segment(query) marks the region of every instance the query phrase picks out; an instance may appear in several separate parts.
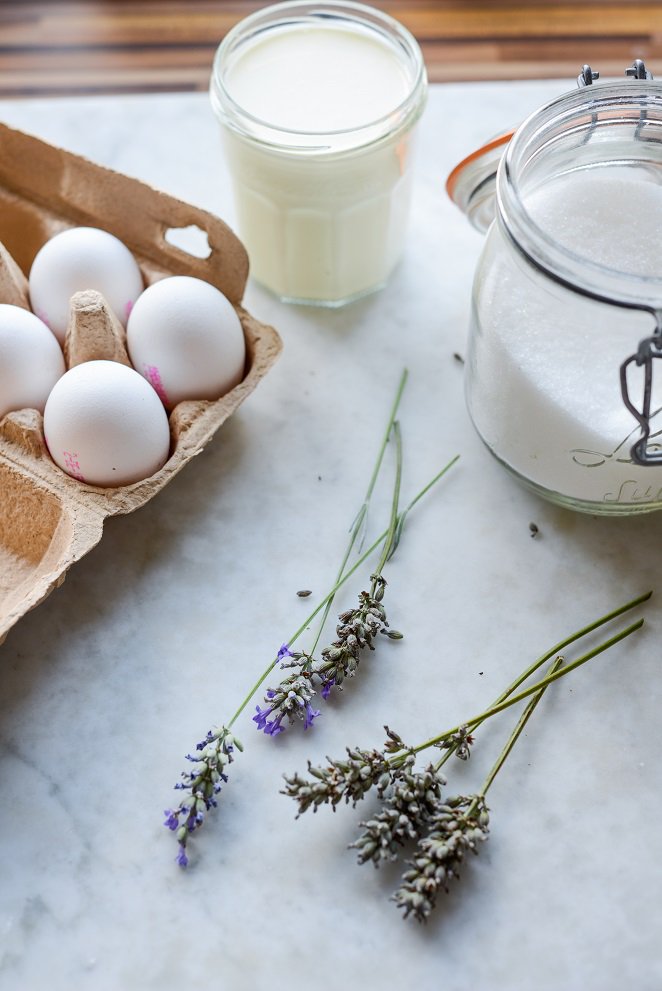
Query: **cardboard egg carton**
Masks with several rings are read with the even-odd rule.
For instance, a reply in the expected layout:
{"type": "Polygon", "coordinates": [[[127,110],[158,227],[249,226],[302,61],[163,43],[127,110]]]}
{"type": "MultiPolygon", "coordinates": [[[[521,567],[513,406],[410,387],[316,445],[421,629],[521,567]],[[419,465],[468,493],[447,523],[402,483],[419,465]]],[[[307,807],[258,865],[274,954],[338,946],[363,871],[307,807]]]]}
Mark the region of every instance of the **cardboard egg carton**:
{"type": "MultiPolygon", "coordinates": [[[[116,488],[103,488],[79,482],[56,467],[45,446],[41,413],[27,409],[7,414],[0,422],[0,644],[13,624],[63,582],[69,568],[100,541],[105,518],[137,510],[156,494],[205,446],[218,428],[249,395],[277,357],[282,346],[277,331],[256,321],[241,305],[249,266],[244,246],[219,218],[133,180],[6,126],[0,127],[0,301],[30,309],[26,274],[40,246],[58,232],[72,226],[97,226],[119,237],[137,258],[146,286],[168,275],[188,275],[203,279],[219,288],[236,308],[245,335],[247,355],[244,379],[230,393],[215,401],[188,401],[178,404],[170,414],[171,454],[163,468],[143,481],[116,488]],[[165,240],[167,231],[194,226],[207,234],[210,256],[202,260],[165,240]]],[[[125,346],[125,331],[100,294],[89,290],[72,296],[70,321],[64,348],[67,367],[102,357],[130,365],[125,346]]]]}

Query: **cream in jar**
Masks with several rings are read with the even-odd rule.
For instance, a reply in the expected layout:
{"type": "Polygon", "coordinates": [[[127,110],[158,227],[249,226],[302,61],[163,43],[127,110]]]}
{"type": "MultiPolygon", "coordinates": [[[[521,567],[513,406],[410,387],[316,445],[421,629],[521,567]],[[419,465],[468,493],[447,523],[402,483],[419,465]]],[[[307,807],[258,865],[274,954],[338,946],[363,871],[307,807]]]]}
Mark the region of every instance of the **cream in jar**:
{"type": "Polygon", "coordinates": [[[420,50],[412,37],[396,21],[365,6],[348,3],[311,4],[307,2],[280,4],[254,14],[231,31],[217,53],[211,87],[212,103],[222,123],[226,150],[233,178],[240,234],[248,249],[254,278],[288,300],[338,305],[383,285],[400,257],[403,248],[411,188],[410,149],[411,131],[425,103],[426,79],[420,50]]]}

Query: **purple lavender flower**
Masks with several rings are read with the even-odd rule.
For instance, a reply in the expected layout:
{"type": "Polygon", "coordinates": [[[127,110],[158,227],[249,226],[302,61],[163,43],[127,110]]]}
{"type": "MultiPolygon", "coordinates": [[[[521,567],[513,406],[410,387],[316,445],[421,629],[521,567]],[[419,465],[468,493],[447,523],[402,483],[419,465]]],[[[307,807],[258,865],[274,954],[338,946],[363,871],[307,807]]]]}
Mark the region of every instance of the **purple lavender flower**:
{"type": "Polygon", "coordinates": [[[314,710],[308,701],[306,702],[305,707],[306,714],[304,724],[304,731],[308,728],[313,725],[314,719],[321,715],[320,710],[314,710]]]}
{"type": "MultiPolygon", "coordinates": [[[[306,663],[294,665],[295,671],[281,680],[276,687],[267,689],[264,698],[265,707],[256,706],[256,714],[252,717],[259,731],[271,736],[275,736],[284,731],[286,726],[282,724],[286,716],[290,725],[298,719],[303,720],[306,730],[321,713],[310,704],[316,693],[311,676],[306,667],[306,663]]],[[[296,657],[300,655],[290,655],[296,657]]]]}
{"type": "Polygon", "coordinates": [[[285,657],[289,657],[293,656],[289,648],[288,644],[283,643],[278,651],[277,658],[277,662],[281,662],[285,657]]]}
{"type": "Polygon", "coordinates": [[[320,692],[323,699],[327,701],[330,696],[332,687],[335,685],[335,679],[332,677],[323,681],[320,692]]]}
{"type": "Polygon", "coordinates": [[[186,755],[187,759],[194,762],[194,767],[189,771],[182,772],[181,781],[174,785],[176,790],[186,792],[176,809],[166,809],[164,825],[175,833],[179,846],[177,861],[180,867],[186,867],[189,861],[185,851],[189,836],[203,825],[206,812],[218,806],[215,796],[221,791],[221,782],[227,782],[226,768],[232,761],[234,748],[243,749],[240,743],[225,726],[213,732],[210,730],[197,756],[186,755]]]}
{"type": "Polygon", "coordinates": [[[284,731],[286,729],[281,724],[284,714],[280,712],[276,718],[266,723],[264,729],[264,733],[273,737],[284,731]]]}
{"type": "Polygon", "coordinates": [[[256,722],[258,731],[268,732],[265,728],[268,718],[272,712],[272,708],[260,709],[260,707],[256,705],[256,715],[251,718],[256,722]]]}
{"type": "Polygon", "coordinates": [[[166,820],[164,821],[164,825],[172,831],[176,830],[179,826],[179,819],[177,814],[169,809],[164,810],[164,815],[166,816],[166,820]]]}

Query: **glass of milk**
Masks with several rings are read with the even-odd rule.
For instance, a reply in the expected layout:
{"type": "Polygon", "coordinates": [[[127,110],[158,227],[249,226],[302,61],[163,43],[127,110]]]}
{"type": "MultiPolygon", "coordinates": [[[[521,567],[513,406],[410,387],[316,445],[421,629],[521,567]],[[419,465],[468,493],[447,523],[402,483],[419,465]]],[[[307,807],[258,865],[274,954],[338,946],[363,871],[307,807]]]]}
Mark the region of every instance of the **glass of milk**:
{"type": "MultiPolygon", "coordinates": [[[[632,450],[642,436],[639,422],[626,405],[621,387],[620,366],[662,327],[662,83],[629,79],[595,85],[564,95],[530,116],[515,133],[498,168],[496,216],[489,230],[475,277],[466,387],[469,410],[479,434],[494,456],[525,485],[555,503],[596,514],[634,514],[662,508],[662,464],[658,463],[662,428],[662,362],[652,362],[652,381],[649,449],[653,464],[639,464],[632,450]]],[[[631,360],[626,372],[627,391],[635,408],[642,404],[645,366],[631,360]]]]}
{"type": "Polygon", "coordinates": [[[226,37],[216,53],[210,87],[211,103],[222,126],[225,149],[234,184],[239,232],[248,250],[253,277],[286,301],[339,306],[383,286],[402,254],[410,202],[412,133],[425,105],[427,81],[421,50],[411,34],[392,18],[362,4],[291,2],[266,7],[239,23],[226,37]]]}

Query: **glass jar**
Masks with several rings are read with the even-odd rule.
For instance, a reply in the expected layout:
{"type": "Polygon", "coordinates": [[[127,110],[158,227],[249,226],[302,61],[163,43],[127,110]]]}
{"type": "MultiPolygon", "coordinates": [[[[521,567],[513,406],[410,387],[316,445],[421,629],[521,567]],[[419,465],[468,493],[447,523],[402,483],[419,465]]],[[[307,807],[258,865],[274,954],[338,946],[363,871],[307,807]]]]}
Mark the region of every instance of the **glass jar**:
{"type": "Polygon", "coordinates": [[[211,103],[222,126],[225,149],[233,180],[240,235],[248,249],[253,277],[286,301],[338,306],[383,286],[402,253],[410,201],[412,131],[424,108],[428,83],[419,46],[407,30],[390,17],[362,4],[293,2],[266,7],[243,20],[227,35],[216,53],[210,87],[211,103]]]}
{"type": "MultiPolygon", "coordinates": [[[[662,508],[662,448],[655,440],[662,427],[662,386],[653,379],[653,358],[662,356],[662,85],[647,78],[596,84],[565,94],[534,113],[514,132],[496,172],[496,217],[490,226],[475,275],[466,382],[467,403],[475,428],[493,455],[521,482],[554,503],[595,514],[634,514],[662,508]]],[[[479,222],[485,220],[485,187],[490,181],[489,168],[479,173],[474,155],[450,175],[449,193],[479,222]]],[[[485,146],[494,157],[496,144],[485,146]]]]}

